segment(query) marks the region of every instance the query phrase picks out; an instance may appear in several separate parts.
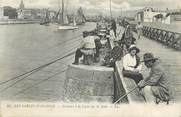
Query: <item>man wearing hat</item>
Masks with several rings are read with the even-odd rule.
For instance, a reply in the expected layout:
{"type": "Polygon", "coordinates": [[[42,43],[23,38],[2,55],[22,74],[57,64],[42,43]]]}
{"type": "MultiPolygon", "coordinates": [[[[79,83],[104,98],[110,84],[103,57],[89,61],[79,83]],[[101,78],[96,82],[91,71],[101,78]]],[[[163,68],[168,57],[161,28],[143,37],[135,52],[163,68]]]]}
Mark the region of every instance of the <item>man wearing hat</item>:
{"type": "Polygon", "coordinates": [[[121,59],[123,56],[123,52],[122,48],[121,43],[115,41],[114,44],[115,45],[114,48],[107,52],[105,57],[104,60],[104,64],[103,65],[111,67],[115,67],[115,62],[121,60],[121,59]]]}
{"type": "Polygon", "coordinates": [[[126,25],[128,26],[125,28],[123,35],[122,33],[121,42],[126,46],[127,50],[130,46],[131,45],[136,43],[136,40],[133,35],[132,31],[132,27],[130,25],[126,25]]]}
{"type": "Polygon", "coordinates": [[[136,26],[137,33],[138,37],[138,39],[140,39],[142,32],[143,26],[142,25],[140,20],[136,26]]]}
{"type": "Polygon", "coordinates": [[[143,62],[144,62],[146,67],[151,68],[150,75],[145,79],[139,82],[138,86],[141,88],[144,88],[144,93],[146,101],[151,102],[155,101],[157,103],[161,102],[159,101],[164,101],[168,103],[170,99],[170,91],[168,87],[168,77],[163,69],[160,65],[158,61],[158,58],[155,58],[152,53],[145,53],[143,62]]]}
{"type": "Polygon", "coordinates": [[[140,59],[137,54],[138,53],[141,51],[135,46],[137,45],[131,45],[128,50],[129,50],[129,53],[124,56],[123,59],[123,70],[122,72],[124,77],[130,78],[134,80],[138,85],[139,81],[141,81],[143,78],[142,74],[140,73],[142,65],[140,63],[140,59]]]}
{"type": "Polygon", "coordinates": [[[90,58],[91,55],[92,57],[95,53],[96,46],[95,43],[95,39],[98,38],[94,32],[90,32],[84,31],[83,34],[83,38],[81,43],[80,48],[79,48],[76,50],[75,59],[73,63],[73,64],[78,65],[79,63],[79,58],[83,56],[84,54],[84,58],[87,58],[85,59],[89,61],[85,61],[84,60],[84,64],[89,64],[93,61],[90,61],[91,56],[90,58]]]}

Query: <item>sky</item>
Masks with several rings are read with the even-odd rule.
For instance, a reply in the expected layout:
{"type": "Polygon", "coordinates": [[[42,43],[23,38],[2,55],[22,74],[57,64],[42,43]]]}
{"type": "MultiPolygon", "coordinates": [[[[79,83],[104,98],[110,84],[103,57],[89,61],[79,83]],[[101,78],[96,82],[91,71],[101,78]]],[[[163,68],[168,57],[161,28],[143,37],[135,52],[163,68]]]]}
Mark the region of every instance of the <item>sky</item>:
{"type": "MultiPolygon", "coordinates": [[[[165,8],[173,9],[177,9],[177,8],[181,9],[181,0],[111,0],[112,7],[112,11],[119,11],[134,10],[144,8],[145,6],[149,6],[162,9],[167,9],[165,8]]],[[[94,11],[104,12],[109,10],[109,2],[110,0],[63,0],[69,5],[65,8],[71,9],[75,9],[81,6],[83,9],[90,10],[90,9],[94,11]]],[[[58,0],[24,0],[25,6],[27,8],[43,8],[58,9],[58,0]]],[[[0,6],[4,6],[8,5],[17,8],[19,5],[21,0],[0,0],[0,6]]],[[[61,0],[60,1],[60,7],[61,5],[61,0]]]]}

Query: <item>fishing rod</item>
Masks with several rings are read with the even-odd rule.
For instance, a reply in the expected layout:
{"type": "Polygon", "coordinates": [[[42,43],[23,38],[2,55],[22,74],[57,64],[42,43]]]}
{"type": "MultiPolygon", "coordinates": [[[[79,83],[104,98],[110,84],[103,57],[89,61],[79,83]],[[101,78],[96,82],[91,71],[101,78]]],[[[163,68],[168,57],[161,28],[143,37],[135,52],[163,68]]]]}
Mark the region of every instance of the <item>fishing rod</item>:
{"type": "MultiPolygon", "coordinates": [[[[136,86],[127,93],[122,96],[115,102],[113,103],[116,104],[126,96],[133,92],[134,91],[138,88],[140,87],[138,85],[136,86]]],[[[147,83],[151,80],[149,80],[144,83],[147,83]]],[[[143,95],[144,100],[146,101],[145,97],[143,95]]]]}
{"type": "Polygon", "coordinates": [[[139,87],[137,86],[132,89],[127,93],[122,96],[115,102],[113,103],[116,104],[126,96],[131,93],[139,87]]]}

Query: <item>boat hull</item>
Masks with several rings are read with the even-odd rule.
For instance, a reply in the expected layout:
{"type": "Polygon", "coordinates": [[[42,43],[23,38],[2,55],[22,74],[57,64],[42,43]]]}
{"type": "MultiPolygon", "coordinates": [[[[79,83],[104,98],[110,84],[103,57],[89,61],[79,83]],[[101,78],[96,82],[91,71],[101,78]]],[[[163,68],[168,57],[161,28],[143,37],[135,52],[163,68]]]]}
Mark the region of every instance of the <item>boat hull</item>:
{"type": "Polygon", "coordinates": [[[71,30],[78,29],[78,27],[76,26],[59,26],[58,29],[61,30],[71,30]]]}

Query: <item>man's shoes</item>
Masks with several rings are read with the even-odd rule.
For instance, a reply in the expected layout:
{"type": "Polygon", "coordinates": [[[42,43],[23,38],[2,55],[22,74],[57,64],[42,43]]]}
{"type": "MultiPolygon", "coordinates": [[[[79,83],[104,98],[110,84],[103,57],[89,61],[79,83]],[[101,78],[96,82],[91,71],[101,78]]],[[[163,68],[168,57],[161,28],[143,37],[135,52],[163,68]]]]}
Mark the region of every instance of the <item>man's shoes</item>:
{"type": "Polygon", "coordinates": [[[71,64],[78,65],[80,63],[74,62],[71,64]]]}

